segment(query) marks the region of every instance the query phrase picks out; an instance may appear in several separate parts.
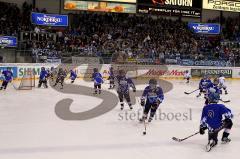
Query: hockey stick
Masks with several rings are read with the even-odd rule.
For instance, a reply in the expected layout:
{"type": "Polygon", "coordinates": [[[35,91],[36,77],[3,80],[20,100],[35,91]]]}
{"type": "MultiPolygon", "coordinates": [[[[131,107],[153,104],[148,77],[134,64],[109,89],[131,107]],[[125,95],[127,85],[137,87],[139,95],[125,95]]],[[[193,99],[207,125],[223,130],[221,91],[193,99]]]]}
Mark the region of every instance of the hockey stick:
{"type": "Polygon", "coordinates": [[[187,137],[181,139],[174,137],[172,138],[174,141],[181,142],[196,135],[200,133],[199,131],[187,137]]]}
{"type": "Polygon", "coordinates": [[[143,121],[144,127],[143,135],[146,135],[147,131],[146,124],[145,120],[143,121]]]}
{"type": "Polygon", "coordinates": [[[199,90],[200,89],[197,89],[191,92],[183,92],[188,95],[193,93],[199,90]]]}
{"type": "Polygon", "coordinates": [[[224,102],[222,103],[228,103],[232,101],[228,100],[224,100],[220,99],[220,101],[224,102]]]}
{"type": "Polygon", "coordinates": [[[20,89],[16,87],[13,83],[13,81],[9,83],[13,86],[13,87],[15,90],[19,90],[20,89]]]}

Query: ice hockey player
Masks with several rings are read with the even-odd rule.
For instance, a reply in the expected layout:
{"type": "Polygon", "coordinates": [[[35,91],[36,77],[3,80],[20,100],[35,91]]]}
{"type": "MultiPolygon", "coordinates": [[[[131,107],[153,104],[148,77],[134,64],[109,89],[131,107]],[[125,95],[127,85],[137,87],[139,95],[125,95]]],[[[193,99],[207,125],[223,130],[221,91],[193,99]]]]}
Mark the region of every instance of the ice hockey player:
{"type": "Polygon", "coordinates": [[[148,115],[150,111],[150,116],[148,120],[148,122],[151,122],[156,112],[156,111],[161,103],[162,103],[164,99],[164,95],[161,87],[157,86],[157,80],[155,79],[151,79],[149,80],[149,84],[144,90],[141,99],[141,106],[145,107],[144,108],[143,117],[139,120],[142,122],[148,118],[148,115]]]}
{"type": "Polygon", "coordinates": [[[205,150],[210,151],[212,147],[216,146],[218,142],[218,134],[223,128],[224,130],[222,137],[222,143],[226,143],[231,141],[228,137],[233,124],[232,120],[233,116],[230,109],[226,107],[226,106],[222,104],[218,104],[220,98],[219,94],[215,92],[216,93],[211,93],[209,96],[209,104],[204,107],[202,111],[201,121],[200,128],[200,134],[202,135],[204,134],[206,129],[208,129],[208,143],[205,150]]]}
{"type": "Polygon", "coordinates": [[[66,71],[65,71],[61,68],[59,68],[57,75],[57,77],[54,86],[53,84],[54,88],[59,82],[61,84],[61,88],[59,89],[63,89],[63,85],[65,77],[67,76],[66,71]]]}
{"type": "Polygon", "coordinates": [[[71,83],[75,83],[74,82],[77,77],[76,71],[75,73],[73,70],[70,70],[70,75],[71,83]]]}
{"type": "Polygon", "coordinates": [[[41,70],[39,78],[38,88],[40,88],[42,85],[43,84],[45,88],[48,88],[47,81],[48,76],[49,78],[49,74],[46,70],[45,67],[41,67],[41,70]]]}
{"type": "Polygon", "coordinates": [[[223,93],[222,92],[220,88],[219,87],[219,83],[217,78],[216,77],[213,81],[213,83],[208,84],[208,85],[205,96],[206,101],[205,99],[205,105],[209,104],[208,101],[208,97],[211,93],[215,93],[215,92],[219,94],[219,95],[223,93]]]}
{"type": "Polygon", "coordinates": [[[188,71],[190,70],[186,70],[184,73],[184,79],[188,80],[185,82],[188,83],[189,83],[191,76],[190,72],[188,71]]]}
{"type": "Polygon", "coordinates": [[[97,68],[95,68],[94,67],[92,76],[92,80],[94,83],[94,94],[101,94],[101,86],[103,82],[103,79],[101,73],[100,74],[97,68]]]}
{"type": "Polygon", "coordinates": [[[126,76],[126,72],[122,69],[118,71],[118,74],[115,79],[117,84],[117,91],[120,102],[121,108],[119,109],[123,110],[124,108],[124,99],[126,100],[128,104],[130,109],[132,110],[133,109],[130,97],[129,88],[131,87],[133,90],[133,92],[136,92],[136,88],[131,78],[127,77],[126,76]]]}
{"type": "Polygon", "coordinates": [[[199,87],[200,92],[199,93],[197,96],[198,97],[200,97],[203,92],[205,96],[207,89],[211,87],[210,85],[212,85],[212,83],[210,79],[209,79],[207,75],[203,75],[205,76],[200,80],[199,87]]]}
{"type": "Polygon", "coordinates": [[[49,75],[51,79],[51,81],[54,81],[54,76],[58,75],[57,74],[57,70],[53,67],[51,67],[49,73],[49,75]]]}
{"type": "Polygon", "coordinates": [[[225,77],[221,74],[220,74],[218,79],[219,83],[219,87],[225,91],[225,94],[228,94],[227,88],[225,82],[225,77]]]}
{"type": "Polygon", "coordinates": [[[0,90],[4,89],[5,91],[7,89],[8,83],[12,81],[13,77],[13,71],[12,73],[11,68],[7,68],[7,70],[2,71],[2,76],[3,80],[2,84],[0,88],[0,90]]]}
{"type": "Polygon", "coordinates": [[[109,85],[109,89],[113,89],[115,86],[115,81],[114,83],[115,79],[113,67],[110,67],[109,72],[109,78],[108,78],[110,86],[109,85]]]}

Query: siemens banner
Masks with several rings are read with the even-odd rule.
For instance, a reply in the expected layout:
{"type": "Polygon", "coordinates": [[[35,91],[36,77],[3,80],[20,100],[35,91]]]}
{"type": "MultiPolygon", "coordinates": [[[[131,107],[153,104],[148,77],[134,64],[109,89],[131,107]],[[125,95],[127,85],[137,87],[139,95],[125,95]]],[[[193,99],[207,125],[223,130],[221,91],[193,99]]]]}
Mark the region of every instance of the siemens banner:
{"type": "Polygon", "coordinates": [[[207,9],[216,10],[225,11],[240,12],[240,1],[238,0],[203,0],[203,9],[207,9]]]}
{"type": "Polygon", "coordinates": [[[3,47],[17,47],[17,37],[11,36],[0,36],[0,46],[3,47]]]}
{"type": "Polygon", "coordinates": [[[60,15],[50,14],[36,13],[32,12],[31,19],[32,19],[32,23],[37,25],[54,26],[68,26],[68,16],[66,15],[60,15]]]}
{"type": "Polygon", "coordinates": [[[220,32],[220,24],[208,23],[188,23],[188,25],[189,29],[193,31],[194,33],[205,34],[219,34],[220,32]]]}

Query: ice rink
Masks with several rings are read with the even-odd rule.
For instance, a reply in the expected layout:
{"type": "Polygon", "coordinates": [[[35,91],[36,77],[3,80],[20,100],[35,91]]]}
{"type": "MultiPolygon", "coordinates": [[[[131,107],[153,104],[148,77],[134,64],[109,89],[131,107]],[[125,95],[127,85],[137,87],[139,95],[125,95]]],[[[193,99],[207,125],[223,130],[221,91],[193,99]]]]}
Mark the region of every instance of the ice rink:
{"type": "MultiPolygon", "coordinates": [[[[175,137],[183,138],[199,130],[200,115],[204,104],[204,97],[196,98],[197,92],[190,95],[185,95],[183,91],[192,91],[198,87],[198,81],[192,81],[189,85],[180,80],[169,80],[173,85],[173,89],[165,94],[165,99],[157,113],[157,119],[147,125],[147,133],[144,137],[142,134],[144,129],[143,125],[138,122],[138,116],[142,114],[142,109],[138,102],[134,106],[134,110],[130,111],[126,105],[122,112],[119,105],[110,111],[99,116],[88,120],[64,120],[56,114],[56,103],[65,98],[71,98],[73,102],[70,108],[71,111],[76,113],[91,110],[103,101],[91,94],[88,95],[65,94],[51,88],[45,89],[34,88],[33,90],[17,91],[10,85],[6,91],[0,91],[0,159],[100,159],[157,159],[161,158],[168,159],[205,159],[211,157],[225,159],[235,159],[239,158],[240,135],[239,125],[240,114],[239,89],[240,81],[235,80],[227,81],[229,94],[221,97],[225,100],[231,100],[231,102],[226,104],[233,112],[235,117],[233,121],[234,125],[230,137],[233,141],[226,145],[218,144],[218,146],[210,152],[205,152],[205,146],[207,143],[207,135],[198,135],[180,143],[175,142],[170,138],[175,137]]],[[[92,87],[92,83],[79,80],[74,84],[92,87]]],[[[104,84],[103,89],[115,93],[115,90],[107,90],[108,85],[104,84]]],[[[137,89],[143,89],[145,85],[138,85],[137,89]]],[[[219,133],[220,140],[222,133],[219,133]]],[[[110,98],[105,100],[112,100],[110,98]]]]}

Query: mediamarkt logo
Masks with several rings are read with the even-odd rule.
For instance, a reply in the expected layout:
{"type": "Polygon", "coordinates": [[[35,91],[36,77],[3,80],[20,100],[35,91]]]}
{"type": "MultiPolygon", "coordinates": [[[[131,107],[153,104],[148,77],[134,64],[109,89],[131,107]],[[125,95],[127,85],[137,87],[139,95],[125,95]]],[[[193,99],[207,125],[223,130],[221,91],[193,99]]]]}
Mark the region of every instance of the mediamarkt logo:
{"type": "Polygon", "coordinates": [[[37,17],[38,22],[39,21],[42,21],[46,23],[58,23],[62,21],[61,18],[58,18],[51,16],[44,15],[43,17],[37,17]]]}
{"type": "Polygon", "coordinates": [[[181,6],[185,6],[192,7],[193,3],[191,2],[194,0],[153,0],[151,1],[155,4],[164,5],[172,5],[181,6]]]}
{"type": "Polygon", "coordinates": [[[153,76],[165,76],[163,75],[170,76],[184,76],[184,71],[180,70],[172,69],[174,70],[160,70],[150,69],[146,74],[146,75],[153,76]]]}

